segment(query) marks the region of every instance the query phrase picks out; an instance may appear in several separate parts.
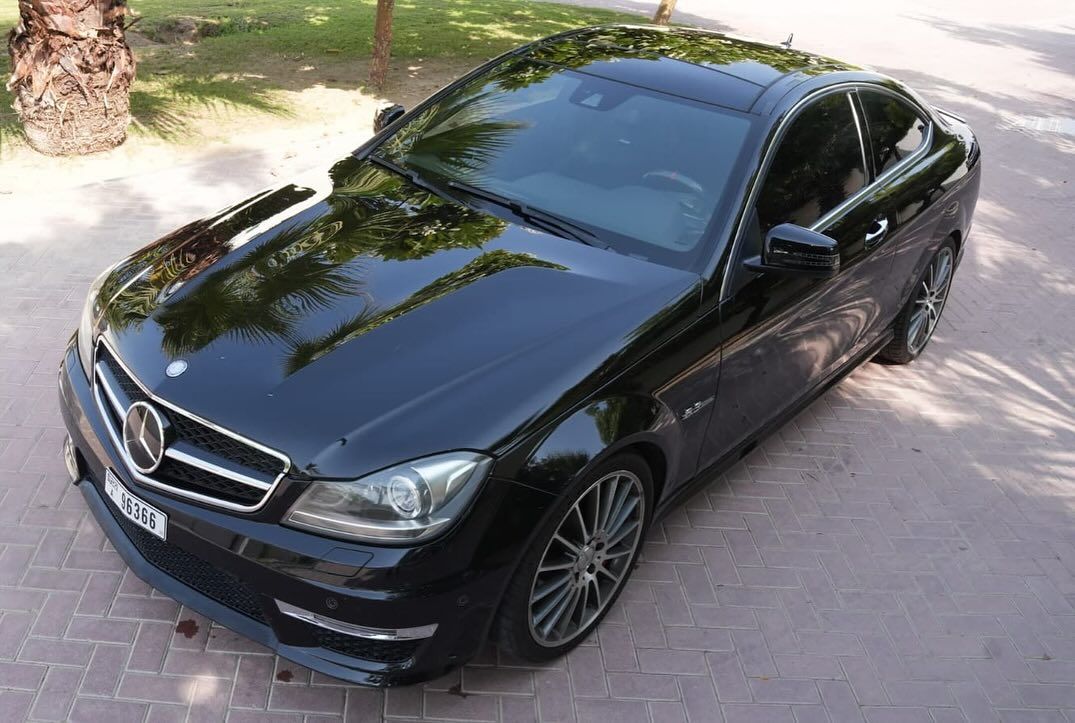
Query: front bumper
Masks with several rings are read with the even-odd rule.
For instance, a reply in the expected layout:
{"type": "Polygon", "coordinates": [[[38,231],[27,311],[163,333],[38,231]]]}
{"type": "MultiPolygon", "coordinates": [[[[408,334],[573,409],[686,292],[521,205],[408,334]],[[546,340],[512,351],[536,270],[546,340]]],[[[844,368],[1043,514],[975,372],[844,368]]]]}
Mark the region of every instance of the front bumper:
{"type": "Polygon", "coordinates": [[[542,515],[554,501],[552,495],[506,480],[488,479],[464,520],[441,538],[414,548],[393,548],[345,543],[282,526],[266,515],[232,514],[196,504],[133,482],[107,432],[73,345],[60,365],[60,402],[79,473],[78,485],[92,513],[117,551],[140,578],[188,607],[310,669],[359,684],[382,686],[427,681],[468,661],[482,646],[507,583],[542,515]],[[169,515],[166,543],[123,518],[103,491],[105,470],[110,468],[131,492],[169,515]],[[426,629],[435,624],[432,636],[405,640],[382,640],[339,632],[356,627],[375,630],[426,629]],[[315,615],[305,621],[280,610],[302,609],[315,615]],[[308,621],[319,617],[344,624],[328,627],[308,621]]]}

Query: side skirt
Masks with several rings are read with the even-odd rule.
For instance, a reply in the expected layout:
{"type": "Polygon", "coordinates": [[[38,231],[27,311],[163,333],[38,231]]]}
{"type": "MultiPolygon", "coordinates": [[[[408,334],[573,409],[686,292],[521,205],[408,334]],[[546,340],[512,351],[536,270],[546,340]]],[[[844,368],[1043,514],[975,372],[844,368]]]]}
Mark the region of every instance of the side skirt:
{"type": "MultiPolygon", "coordinates": [[[[660,518],[703,487],[713,482],[717,476],[751,452],[757,445],[796,416],[819,397],[875,355],[893,339],[892,329],[886,329],[875,341],[861,351],[824,381],[817,385],[797,402],[760,429],[758,433],[748,438],[675,490],[658,505],[653,516],[655,520],[660,518]]],[[[717,401],[719,405],[719,390],[717,401]]]]}

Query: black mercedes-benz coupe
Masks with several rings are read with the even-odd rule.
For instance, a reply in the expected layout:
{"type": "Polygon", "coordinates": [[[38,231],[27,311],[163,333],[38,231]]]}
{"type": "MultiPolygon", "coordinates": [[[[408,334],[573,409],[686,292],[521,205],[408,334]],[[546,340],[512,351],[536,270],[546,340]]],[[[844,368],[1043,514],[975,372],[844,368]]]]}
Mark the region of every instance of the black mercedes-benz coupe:
{"type": "Polygon", "coordinates": [[[139,576],[184,604],[310,668],[354,682],[382,685],[422,681],[468,661],[488,637],[514,656],[536,661],[562,654],[583,640],[609,609],[628,579],[651,523],[865,359],[907,363],[921,353],[938,324],[970,227],[980,180],[979,146],[967,124],[887,77],[811,54],[695,30],[616,26],[573,31],[532,43],[486,63],[408,112],[395,107],[379,115],[375,137],[335,165],[183,227],[116,264],[94,283],[59,374],[69,472],[113,545],[139,576]]]}

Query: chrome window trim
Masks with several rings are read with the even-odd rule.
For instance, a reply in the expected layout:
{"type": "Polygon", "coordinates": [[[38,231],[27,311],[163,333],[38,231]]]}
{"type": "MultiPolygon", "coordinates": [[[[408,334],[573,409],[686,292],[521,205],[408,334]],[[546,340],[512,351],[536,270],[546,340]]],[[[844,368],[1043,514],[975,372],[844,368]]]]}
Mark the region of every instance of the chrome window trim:
{"type": "MultiPolygon", "coordinates": [[[[860,151],[863,164],[863,168],[864,178],[868,181],[873,174],[872,166],[868,157],[866,148],[867,144],[863,129],[864,119],[859,116],[856,94],[852,92],[847,92],[847,97],[855,123],[860,146],[860,151]]],[[[863,186],[863,188],[871,184],[867,181],[863,186]]]]}
{"type": "Polygon", "coordinates": [[[811,225],[810,229],[816,231],[826,227],[883,183],[921,158],[932,145],[934,133],[934,123],[932,115],[926,112],[917,100],[873,82],[859,80],[840,83],[818,89],[799,99],[781,120],[763,154],[758,172],[752,181],[745,202],[742,206],[732,239],[732,247],[722,276],[719,300],[725,300],[733,268],[738,267],[738,257],[750,208],[754,206],[774,155],[788,127],[810,103],[834,93],[863,89],[889,95],[912,106],[926,125],[922,143],[914,152],[895,164],[811,225]]]}
{"type": "MultiPolygon", "coordinates": [[[[291,459],[284,453],[261,444],[188,411],[150,392],[101,335],[95,346],[93,384],[94,397],[100,412],[104,416],[102,420],[117,453],[129,474],[141,484],[164,491],[170,494],[204,503],[211,506],[241,512],[255,512],[264,507],[291,468],[291,459]],[[236,479],[234,473],[202,460],[195,464],[185,459],[181,461],[259,489],[264,489],[264,495],[256,505],[244,505],[165,484],[137,471],[109,419],[102,396],[102,387],[111,407],[122,417],[127,411],[122,409],[118,398],[98,369],[101,364],[98,360],[100,347],[105,347],[113,359],[150,400],[176,413],[184,416],[235,440],[276,458],[283,462],[283,468],[270,485],[252,478],[236,479]]],[[[166,450],[166,455],[179,459],[171,450],[166,450]]]]}

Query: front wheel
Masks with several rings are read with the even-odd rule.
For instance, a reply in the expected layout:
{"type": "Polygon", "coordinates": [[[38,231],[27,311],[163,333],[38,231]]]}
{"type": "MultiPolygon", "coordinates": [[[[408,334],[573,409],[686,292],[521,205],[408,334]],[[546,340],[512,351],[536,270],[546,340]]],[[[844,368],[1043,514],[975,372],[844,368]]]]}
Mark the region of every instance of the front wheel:
{"type": "Polygon", "coordinates": [[[913,360],[922,352],[934,333],[947,300],[955,267],[955,245],[952,239],[947,239],[940,247],[927,267],[915,288],[908,303],[898,316],[893,328],[895,338],[878,354],[882,360],[897,364],[906,364],[913,360]]]}
{"type": "Polygon", "coordinates": [[[512,579],[497,620],[496,635],[500,648],[524,660],[541,661],[560,656],[578,645],[606,614],[630,575],[651,516],[653,479],[646,463],[639,455],[627,453],[614,456],[586,476],[575,481],[550,515],[512,579]]]}

